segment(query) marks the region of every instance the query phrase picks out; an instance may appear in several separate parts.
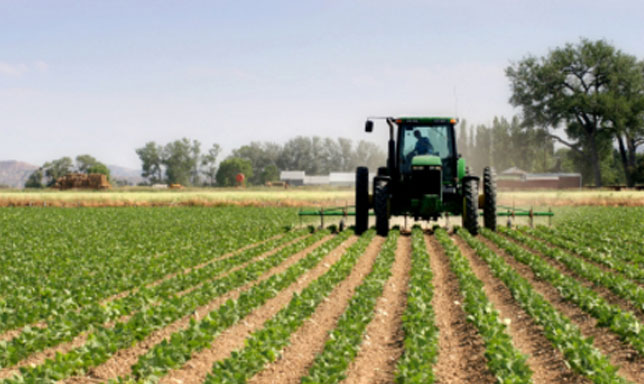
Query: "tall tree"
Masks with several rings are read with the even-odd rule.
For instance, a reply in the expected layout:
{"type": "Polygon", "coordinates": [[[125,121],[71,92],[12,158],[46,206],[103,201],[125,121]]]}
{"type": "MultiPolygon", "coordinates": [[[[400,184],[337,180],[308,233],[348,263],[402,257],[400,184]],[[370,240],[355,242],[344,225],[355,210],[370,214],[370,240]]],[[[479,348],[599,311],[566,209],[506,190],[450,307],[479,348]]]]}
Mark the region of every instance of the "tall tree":
{"type": "Polygon", "coordinates": [[[611,77],[615,76],[617,71],[616,60],[622,53],[604,41],[591,41],[583,39],[577,44],[569,44],[553,50],[546,56],[539,58],[532,56],[526,58],[506,69],[506,74],[511,81],[512,91],[511,104],[522,108],[525,123],[529,126],[548,128],[551,137],[584,157],[592,166],[594,183],[598,186],[602,185],[600,152],[602,144],[611,139],[608,122],[609,112],[614,102],[614,94],[609,87],[611,77]],[[563,124],[568,140],[562,137],[554,130],[563,124]]]}
{"type": "Polygon", "coordinates": [[[165,167],[166,179],[169,184],[195,185],[199,184],[199,172],[198,168],[200,155],[200,142],[196,140],[191,141],[187,138],[183,138],[166,144],[162,152],[162,163],[165,167]]]}
{"type": "Polygon", "coordinates": [[[644,144],[644,63],[638,62],[634,56],[619,54],[615,60],[616,71],[609,79],[609,91],[612,95],[610,100],[612,104],[608,111],[608,118],[612,124],[613,132],[618,145],[619,156],[627,185],[632,187],[637,180],[636,163],[638,147],[644,144]]]}
{"type": "Polygon", "coordinates": [[[42,168],[38,168],[30,174],[26,182],[25,183],[25,188],[42,188],[44,187],[42,182],[43,176],[43,172],[42,168]]]}
{"type": "Polygon", "coordinates": [[[46,185],[49,187],[53,186],[59,178],[71,173],[72,173],[73,169],[73,160],[69,157],[63,157],[46,163],[41,167],[44,171],[45,176],[47,180],[46,185]]]}
{"type": "Polygon", "coordinates": [[[83,155],[78,155],[76,158],[76,169],[81,173],[89,174],[92,173],[98,173],[103,174],[110,178],[110,171],[108,167],[103,163],[99,161],[95,158],[88,154],[83,155]]]}
{"type": "Polygon", "coordinates": [[[147,179],[150,184],[160,183],[163,182],[163,158],[162,156],[163,148],[152,141],[145,144],[145,146],[135,150],[142,163],[142,171],[141,176],[147,179]]]}
{"type": "Polygon", "coordinates": [[[206,184],[211,186],[215,185],[216,181],[217,163],[217,159],[221,151],[220,144],[214,143],[207,153],[203,155],[201,161],[202,171],[201,171],[206,178],[206,184]]]}

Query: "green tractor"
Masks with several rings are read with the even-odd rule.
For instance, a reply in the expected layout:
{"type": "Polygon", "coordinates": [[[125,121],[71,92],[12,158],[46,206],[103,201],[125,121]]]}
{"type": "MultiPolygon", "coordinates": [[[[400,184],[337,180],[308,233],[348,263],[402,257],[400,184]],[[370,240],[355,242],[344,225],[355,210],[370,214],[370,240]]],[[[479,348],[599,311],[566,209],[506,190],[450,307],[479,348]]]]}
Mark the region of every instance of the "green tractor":
{"type": "MultiPolygon", "coordinates": [[[[458,154],[455,137],[455,129],[456,119],[440,117],[415,117],[393,118],[384,118],[389,127],[388,157],[386,167],[380,167],[373,181],[373,193],[369,194],[369,170],[365,167],[358,167],[356,173],[355,231],[359,234],[367,230],[369,223],[369,210],[373,208],[376,220],[376,230],[379,236],[387,236],[389,229],[389,219],[393,216],[409,216],[417,220],[436,220],[444,214],[462,216],[462,226],[474,235],[478,233],[479,226],[478,221],[479,209],[482,209],[484,226],[492,230],[496,230],[496,186],[494,173],[491,168],[485,167],[483,177],[483,193],[479,195],[479,177],[469,174],[464,159],[458,154]]],[[[372,132],[374,124],[371,119],[366,121],[365,132],[372,132]]]]}

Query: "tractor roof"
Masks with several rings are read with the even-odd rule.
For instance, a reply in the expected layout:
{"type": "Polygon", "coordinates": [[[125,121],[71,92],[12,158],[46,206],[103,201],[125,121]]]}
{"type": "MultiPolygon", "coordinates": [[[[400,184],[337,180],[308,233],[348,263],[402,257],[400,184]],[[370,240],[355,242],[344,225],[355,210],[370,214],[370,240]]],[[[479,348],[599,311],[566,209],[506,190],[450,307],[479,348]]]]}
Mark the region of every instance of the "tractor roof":
{"type": "Polygon", "coordinates": [[[450,117],[399,117],[394,119],[397,124],[413,124],[422,123],[420,124],[427,123],[431,124],[452,123],[456,123],[457,119],[450,117]]]}

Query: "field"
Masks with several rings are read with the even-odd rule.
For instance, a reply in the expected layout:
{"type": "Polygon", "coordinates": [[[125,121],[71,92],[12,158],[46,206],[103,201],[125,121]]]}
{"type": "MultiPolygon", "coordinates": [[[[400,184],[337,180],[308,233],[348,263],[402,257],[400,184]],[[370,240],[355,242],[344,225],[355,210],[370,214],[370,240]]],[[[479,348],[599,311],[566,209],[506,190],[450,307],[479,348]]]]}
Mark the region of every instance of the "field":
{"type": "Polygon", "coordinates": [[[350,229],[339,233],[296,226],[296,208],[226,207],[145,207],[97,208],[13,207],[0,209],[0,381],[5,384],[36,383],[160,382],[165,384],[222,383],[640,383],[644,382],[644,207],[581,207],[569,210],[552,226],[502,228],[473,237],[459,229],[430,229],[392,230],[388,238],[377,237],[372,229],[358,238],[350,229]]]}

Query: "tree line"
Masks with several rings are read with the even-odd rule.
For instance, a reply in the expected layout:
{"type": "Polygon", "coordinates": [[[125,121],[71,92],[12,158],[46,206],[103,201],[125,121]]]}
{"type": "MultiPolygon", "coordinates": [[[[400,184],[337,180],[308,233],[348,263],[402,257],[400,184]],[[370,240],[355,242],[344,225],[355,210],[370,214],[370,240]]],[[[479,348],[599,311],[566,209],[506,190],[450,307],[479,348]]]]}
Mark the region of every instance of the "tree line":
{"type": "Polygon", "coordinates": [[[32,172],[25,183],[25,188],[37,188],[52,187],[60,177],[73,173],[86,173],[84,174],[96,173],[105,174],[110,181],[110,171],[106,165],[89,154],[79,155],[75,158],[75,162],[71,158],[67,156],[44,163],[41,167],[32,172]]]}
{"type": "Polygon", "coordinates": [[[240,173],[244,174],[248,183],[255,185],[259,185],[278,180],[281,170],[300,170],[312,175],[322,175],[337,171],[353,172],[358,165],[365,165],[374,170],[386,162],[386,154],[380,146],[366,141],[361,141],[354,145],[351,140],[343,138],[333,139],[329,138],[297,136],[283,144],[268,142],[253,142],[232,150],[231,155],[217,163],[222,147],[218,144],[213,144],[207,152],[202,154],[200,141],[185,138],[162,145],[152,141],[135,150],[142,163],[142,175],[148,184],[164,183],[197,186],[231,186],[236,184],[235,176],[240,173]]]}

